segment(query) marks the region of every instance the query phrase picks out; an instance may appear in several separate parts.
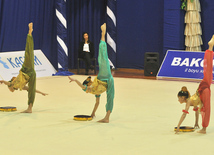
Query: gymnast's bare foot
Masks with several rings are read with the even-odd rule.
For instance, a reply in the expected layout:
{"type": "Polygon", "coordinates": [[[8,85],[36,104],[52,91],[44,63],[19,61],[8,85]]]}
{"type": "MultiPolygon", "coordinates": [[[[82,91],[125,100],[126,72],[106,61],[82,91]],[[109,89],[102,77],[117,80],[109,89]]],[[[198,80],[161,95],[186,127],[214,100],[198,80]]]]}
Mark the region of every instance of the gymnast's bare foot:
{"type": "Polygon", "coordinates": [[[105,118],[100,120],[97,122],[102,123],[109,123],[109,119],[108,119],[105,118]]]}
{"type": "Polygon", "coordinates": [[[111,112],[109,109],[106,113],[106,116],[102,119],[97,122],[104,123],[109,123],[109,119],[111,112]]]}
{"type": "Polygon", "coordinates": [[[27,109],[27,110],[20,112],[23,113],[32,113],[32,110],[27,109]]]}
{"type": "Polygon", "coordinates": [[[197,133],[206,134],[206,128],[202,128],[202,129],[197,132],[197,133]]]}
{"type": "Polygon", "coordinates": [[[208,45],[214,45],[214,34],[211,39],[208,43],[208,45]]]}
{"type": "Polygon", "coordinates": [[[106,27],[106,23],[104,23],[101,27],[101,32],[102,30],[101,35],[101,40],[104,41],[105,41],[106,27]]]}
{"type": "Polygon", "coordinates": [[[33,104],[29,104],[28,108],[26,108],[28,109],[20,113],[32,113],[32,110],[33,104]]]}
{"type": "Polygon", "coordinates": [[[33,22],[29,23],[28,28],[29,26],[29,33],[27,34],[32,35],[33,29],[33,23],[31,23],[33,22]]]}
{"type": "Polygon", "coordinates": [[[102,26],[101,24],[101,29],[102,33],[105,33],[106,31],[106,24],[105,22],[102,26]]]}
{"type": "Polygon", "coordinates": [[[214,34],[209,42],[208,41],[209,49],[207,50],[212,51],[213,51],[214,41],[214,34]]]}

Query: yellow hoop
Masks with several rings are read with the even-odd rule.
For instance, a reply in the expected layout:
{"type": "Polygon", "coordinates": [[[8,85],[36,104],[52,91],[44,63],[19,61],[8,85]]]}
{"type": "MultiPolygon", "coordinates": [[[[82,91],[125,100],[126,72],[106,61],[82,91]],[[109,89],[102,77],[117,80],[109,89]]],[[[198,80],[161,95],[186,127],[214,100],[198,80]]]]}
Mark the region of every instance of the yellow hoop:
{"type": "MultiPolygon", "coordinates": [[[[179,130],[181,132],[194,132],[194,128],[193,127],[185,126],[181,126],[179,130]]],[[[177,129],[177,127],[175,127],[174,130],[175,132],[177,129]]]]}
{"type": "Polygon", "coordinates": [[[88,115],[75,115],[74,118],[74,120],[81,121],[88,121],[92,120],[92,117],[88,115]]]}
{"type": "Polygon", "coordinates": [[[17,111],[17,108],[16,107],[12,107],[9,106],[5,107],[0,107],[0,111],[7,112],[17,111]]]}

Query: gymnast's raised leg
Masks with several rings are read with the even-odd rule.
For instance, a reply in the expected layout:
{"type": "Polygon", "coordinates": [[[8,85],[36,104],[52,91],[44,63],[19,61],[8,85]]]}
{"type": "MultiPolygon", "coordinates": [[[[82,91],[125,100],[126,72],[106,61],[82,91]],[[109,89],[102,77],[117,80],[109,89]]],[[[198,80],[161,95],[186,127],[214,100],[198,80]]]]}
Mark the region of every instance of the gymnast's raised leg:
{"type": "Polygon", "coordinates": [[[32,35],[33,27],[33,23],[31,23],[27,26],[29,26],[29,32],[27,38],[25,52],[25,59],[23,64],[22,67],[21,71],[25,73],[29,76],[28,91],[28,108],[24,111],[21,113],[32,113],[32,109],[35,97],[36,85],[36,73],[34,69],[34,44],[32,35]]]}
{"type": "Polygon", "coordinates": [[[209,42],[208,43],[209,47],[208,50],[205,51],[204,60],[204,77],[199,86],[199,89],[198,89],[203,106],[201,110],[202,120],[202,129],[197,132],[205,134],[206,132],[206,128],[208,127],[210,119],[210,102],[211,94],[210,87],[213,77],[213,54],[214,38],[214,34],[213,36],[209,42]]]}
{"type": "Polygon", "coordinates": [[[106,114],[104,118],[98,121],[98,122],[105,123],[109,123],[109,118],[113,108],[114,94],[114,80],[111,74],[110,65],[108,59],[107,46],[105,40],[106,28],[106,24],[103,24],[101,27],[101,32],[102,30],[101,37],[101,41],[99,47],[99,54],[98,58],[99,68],[99,72],[97,78],[98,79],[102,81],[106,81],[107,83],[107,88],[106,92],[107,96],[106,110],[106,114]]]}

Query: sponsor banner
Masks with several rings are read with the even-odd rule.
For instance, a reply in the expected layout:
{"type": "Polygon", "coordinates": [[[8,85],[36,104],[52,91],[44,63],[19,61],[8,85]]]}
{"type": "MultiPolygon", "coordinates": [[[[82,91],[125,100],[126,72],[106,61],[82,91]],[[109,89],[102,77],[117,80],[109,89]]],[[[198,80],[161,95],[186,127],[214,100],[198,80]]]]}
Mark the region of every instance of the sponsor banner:
{"type": "Polygon", "coordinates": [[[161,77],[180,78],[191,79],[203,79],[203,66],[204,52],[198,52],[182,51],[178,51],[168,50],[166,55],[164,59],[157,75],[158,78],[161,77]]]}
{"type": "MultiPolygon", "coordinates": [[[[0,52],[0,79],[9,80],[13,77],[15,77],[19,74],[19,70],[20,70],[24,61],[24,57],[25,51],[18,51],[14,52],[0,52]]],[[[34,68],[38,77],[51,76],[56,73],[56,71],[52,65],[46,57],[41,50],[34,50],[34,68]]]]}

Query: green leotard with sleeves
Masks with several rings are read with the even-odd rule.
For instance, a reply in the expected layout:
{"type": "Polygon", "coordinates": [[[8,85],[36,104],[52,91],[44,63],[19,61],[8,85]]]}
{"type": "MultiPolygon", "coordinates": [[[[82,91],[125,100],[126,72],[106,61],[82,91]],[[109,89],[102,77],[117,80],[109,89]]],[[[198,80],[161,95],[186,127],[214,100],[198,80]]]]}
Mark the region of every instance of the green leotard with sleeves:
{"type": "Polygon", "coordinates": [[[113,107],[114,93],[114,80],[111,73],[110,66],[108,58],[107,47],[106,42],[105,42],[101,40],[99,46],[99,53],[98,58],[99,68],[99,72],[97,78],[102,81],[107,82],[107,89],[106,94],[107,92],[107,97],[106,112],[110,110],[112,112],[113,107]]]}
{"type": "Polygon", "coordinates": [[[28,104],[32,103],[33,104],[35,99],[36,85],[36,73],[34,69],[34,43],[33,38],[32,36],[28,34],[27,37],[25,51],[25,57],[24,62],[22,66],[21,71],[28,75],[30,78],[28,84],[29,89],[28,90],[28,104]]]}

